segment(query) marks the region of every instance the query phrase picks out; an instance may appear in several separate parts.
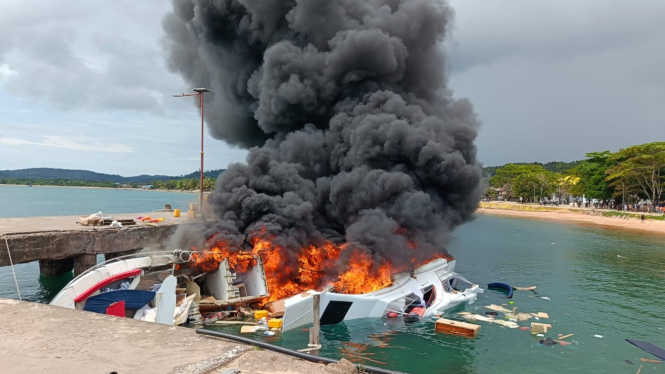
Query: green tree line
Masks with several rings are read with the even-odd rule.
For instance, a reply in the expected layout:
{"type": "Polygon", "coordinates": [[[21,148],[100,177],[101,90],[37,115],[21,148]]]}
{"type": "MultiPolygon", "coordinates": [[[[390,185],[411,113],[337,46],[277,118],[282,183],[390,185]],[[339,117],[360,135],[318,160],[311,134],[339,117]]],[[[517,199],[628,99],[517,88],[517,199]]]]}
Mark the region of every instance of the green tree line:
{"type": "Polygon", "coordinates": [[[81,180],[57,179],[36,178],[32,179],[20,178],[8,178],[0,177],[0,184],[13,185],[27,185],[50,186],[61,186],[84,187],[104,187],[106,188],[117,187],[115,183],[104,181],[85,181],[81,180]]]}
{"type": "MultiPolygon", "coordinates": [[[[138,183],[120,184],[108,181],[95,181],[73,180],[58,178],[54,179],[42,178],[12,178],[0,177],[0,184],[9,185],[24,185],[47,186],[85,187],[116,188],[123,186],[129,186],[129,188],[140,188],[145,185],[138,183]]],[[[200,180],[197,178],[183,178],[181,179],[157,180],[152,182],[150,189],[175,190],[198,190],[200,185],[200,180]]],[[[211,191],[215,188],[216,178],[204,177],[204,191],[211,191]]]]}
{"type": "MultiPolygon", "coordinates": [[[[196,190],[200,189],[200,178],[187,178],[183,179],[156,180],[152,182],[152,189],[171,190],[196,190]]],[[[215,178],[205,177],[203,182],[204,190],[207,191],[211,191],[215,188],[216,180],[215,178]]]]}
{"type": "Polygon", "coordinates": [[[602,202],[612,202],[617,207],[624,204],[635,204],[641,201],[649,201],[654,208],[662,205],[665,200],[663,193],[665,186],[665,142],[656,142],[631,146],[614,153],[608,151],[588,153],[585,159],[564,170],[556,171],[546,170],[542,164],[510,164],[495,168],[492,175],[487,179],[488,183],[486,194],[489,199],[501,197],[511,200],[523,199],[528,202],[537,202],[553,194],[559,199],[568,200],[572,197],[580,198],[584,196],[588,199],[595,199],[602,202]]]}

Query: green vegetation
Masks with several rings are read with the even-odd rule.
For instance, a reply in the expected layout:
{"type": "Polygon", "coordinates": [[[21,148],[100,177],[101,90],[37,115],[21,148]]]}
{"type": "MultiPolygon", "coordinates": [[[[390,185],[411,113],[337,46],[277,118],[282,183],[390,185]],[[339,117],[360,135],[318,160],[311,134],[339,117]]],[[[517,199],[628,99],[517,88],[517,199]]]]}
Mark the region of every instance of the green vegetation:
{"type": "Polygon", "coordinates": [[[531,202],[539,201],[542,197],[547,196],[555,190],[556,186],[557,176],[555,173],[545,170],[542,165],[534,164],[509,164],[497,169],[495,174],[491,179],[491,186],[496,187],[492,190],[501,189],[502,196],[508,199],[521,198],[531,202]]]}
{"type": "Polygon", "coordinates": [[[608,150],[603,152],[595,152],[586,154],[586,159],[577,166],[569,171],[570,174],[579,178],[578,183],[571,187],[571,192],[578,196],[584,195],[601,200],[610,200],[613,195],[613,190],[607,181],[607,170],[615,164],[609,159],[611,154],[608,150]]]}
{"type": "Polygon", "coordinates": [[[656,210],[664,200],[665,180],[665,141],[632,146],[613,153],[608,151],[588,153],[584,160],[571,163],[556,162],[545,164],[510,164],[499,167],[485,168],[484,173],[488,181],[487,198],[501,197],[510,200],[523,199],[530,202],[537,202],[554,193],[558,198],[567,200],[569,196],[580,197],[584,196],[588,199],[594,199],[617,206],[621,204],[636,204],[642,201],[650,201],[652,210],[656,210]]]}
{"type": "MultiPolygon", "coordinates": [[[[605,211],[607,212],[602,212],[602,216],[608,217],[629,218],[633,218],[637,219],[641,218],[641,214],[633,213],[628,213],[613,211],[605,211]]],[[[649,219],[653,220],[664,221],[665,219],[665,215],[645,215],[645,219],[649,219]]]]}
{"type": "Polygon", "coordinates": [[[118,186],[114,182],[105,182],[76,180],[60,179],[46,179],[42,178],[32,179],[28,179],[8,178],[0,177],[0,184],[15,185],[28,185],[30,184],[40,186],[65,186],[88,187],[105,187],[109,188],[118,186]]]}
{"type": "MultiPolygon", "coordinates": [[[[516,163],[511,165],[530,165],[541,166],[545,170],[550,172],[559,173],[563,173],[567,171],[580,164],[582,161],[565,162],[557,161],[549,162],[544,164],[535,162],[533,163],[516,163]]],[[[497,170],[503,166],[493,166],[489,167],[483,167],[483,176],[486,178],[490,178],[495,175],[497,170]]]]}
{"type": "MultiPolygon", "coordinates": [[[[170,190],[199,190],[200,172],[198,171],[182,176],[145,175],[130,177],[124,177],[117,175],[105,174],[82,170],[53,169],[49,168],[32,168],[34,169],[10,170],[0,171],[0,184],[19,185],[54,186],[98,187],[111,188],[145,188],[170,190]]],[[[214,189],[217,177],[225,170],[222,169],[204,171],[204,190],[209,191],[214,189]]]]}
{"type": "MultiPolygon", "coordinates": [[[[187,178],[185,179],[172,179],[164,181],[160,180],[153,181],[151,185],[151,189],[170,190],[196,190],[200,189],[200,178],[187,178]]],[[[215,187],[216,179],[208,177],[204,177],[204,191],[212,191],[215,187]]]]}

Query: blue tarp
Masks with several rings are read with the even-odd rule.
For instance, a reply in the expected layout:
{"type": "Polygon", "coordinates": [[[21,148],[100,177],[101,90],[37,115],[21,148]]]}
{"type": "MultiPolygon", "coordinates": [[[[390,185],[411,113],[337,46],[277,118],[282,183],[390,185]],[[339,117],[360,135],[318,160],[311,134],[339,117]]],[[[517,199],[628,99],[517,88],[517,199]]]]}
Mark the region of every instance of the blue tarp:
{"type": "Polygon", "coordinates": [[[140,309],[154,299],[155,295],[155,292],[148,291],[128,290],[124,290],[120,291],[114,291],[101,294],[88,298],[85,305],[84,310],[97,313],[104,314],[106,313],[106,308],[112,304],[119,301],[124,301],[126,309],[140,309]]]}
{"type": "Polygon", "coordinates": [[[665,350],[653,344],[648,342],[635,340],[631,339],[626,339],[626,341],[659,358],[665,360],[665,350]]]}

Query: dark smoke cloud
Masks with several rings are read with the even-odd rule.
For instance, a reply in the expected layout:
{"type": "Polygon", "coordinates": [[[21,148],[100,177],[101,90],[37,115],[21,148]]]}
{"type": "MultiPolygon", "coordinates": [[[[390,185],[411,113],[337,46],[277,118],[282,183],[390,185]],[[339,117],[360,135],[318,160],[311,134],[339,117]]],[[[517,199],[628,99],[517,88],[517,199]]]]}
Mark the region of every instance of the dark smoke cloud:
{"type": "Polygon", "coordinates": [[[478,121],[468,100],[455,100],[447,87],[446,60],[440,45],[451,24],[453,12],[445,1],[423,0],[174,0],[174,12],[164,20],[169,52],[168,66],[182,75],[190,85],[211,87],[217,94],[209,96],[206,117],[212,136],[230,143],[251,148],[246,163],[233,165],[220,177],[212,199],[220,221],[214,231],[236,242],[272,234],[294,261],[300,248],[324,239],[345,242],[368,251],[377,259],[406,264],[415,255],[419,261],[442,251],[452,229],[470,219],[478,203],[481,172],[476,159],[475,139],[478,121]],[[409,243],[416,243],[418,251],[410,250],[409,243]]]}

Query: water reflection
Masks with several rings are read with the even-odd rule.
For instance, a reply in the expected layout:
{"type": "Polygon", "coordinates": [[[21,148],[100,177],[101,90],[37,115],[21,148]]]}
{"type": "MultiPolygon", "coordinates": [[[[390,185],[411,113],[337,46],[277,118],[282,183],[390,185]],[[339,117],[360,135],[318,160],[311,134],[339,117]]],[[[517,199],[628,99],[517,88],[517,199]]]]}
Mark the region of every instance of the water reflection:
{"type": "Polygon", "coordinates": [[[55,276],[51,276],[40,273],[39,276],[39,288],[37,292],[34,297],[36,302],[47,303],[51,301],[60,291],[65,286],[73,279],[73,273],[69,272],[61,275],[55,276]]]}

